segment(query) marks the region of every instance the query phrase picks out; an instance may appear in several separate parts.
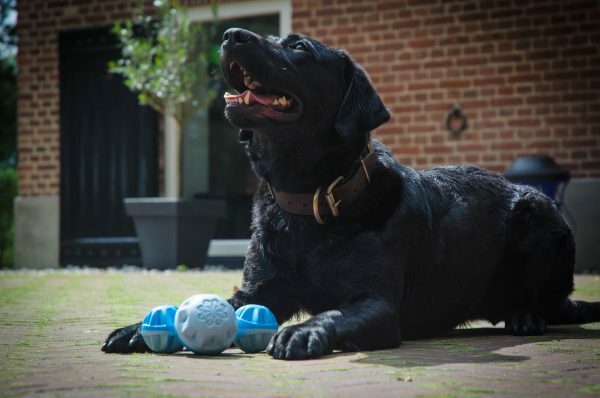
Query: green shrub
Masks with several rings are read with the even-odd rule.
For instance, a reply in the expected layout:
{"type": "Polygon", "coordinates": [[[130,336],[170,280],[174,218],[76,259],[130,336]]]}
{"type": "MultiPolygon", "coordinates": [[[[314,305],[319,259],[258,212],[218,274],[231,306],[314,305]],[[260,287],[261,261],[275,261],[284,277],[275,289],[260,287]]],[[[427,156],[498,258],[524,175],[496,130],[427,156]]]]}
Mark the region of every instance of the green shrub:
{"type": "Polygon", "coordinates": [[[13,205],[14,199],[17,193],[17,173],[15,168],[10,167],[0,168],[0,268],[13,267],[13,250],[14,222],[13,205]]]}

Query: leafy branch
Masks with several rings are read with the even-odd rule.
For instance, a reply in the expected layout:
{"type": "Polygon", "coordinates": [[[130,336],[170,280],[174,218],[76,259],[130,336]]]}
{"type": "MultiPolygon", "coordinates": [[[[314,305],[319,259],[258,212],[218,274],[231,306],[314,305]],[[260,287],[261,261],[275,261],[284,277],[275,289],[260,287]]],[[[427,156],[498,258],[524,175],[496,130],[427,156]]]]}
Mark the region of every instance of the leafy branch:
{"type": "MultiPolygon", "coordinates": [[[[180,7],[175,0],[156,0],[153,5],[158,9],[154,17],[140,12],[132,20],[115,24],[112,31],[119,39],[122,46],[121,58],[108,64],[110,72],[124,75],[127,88],[137,93],[140,103],[149,105],[160,113],[174,116],[181,124],[182,112],[182,104],[192,100],[192,87],[197,82],[206,81],[206,90],[201,90],[199,99],[197,94],[192,101],[196,106],[207,107],[214,100],[216,93],[214,86],[217,77],[209,72],[218,61],[218,48],[210,45],[211,32],[206,33],[202,24],[191,22],[186,10],[180,7]]],[[[216,6],[212,5],[213,14],[216,19],[216,6]]],[[[214,22],[209,29],[214,29],[214,22]]]]}

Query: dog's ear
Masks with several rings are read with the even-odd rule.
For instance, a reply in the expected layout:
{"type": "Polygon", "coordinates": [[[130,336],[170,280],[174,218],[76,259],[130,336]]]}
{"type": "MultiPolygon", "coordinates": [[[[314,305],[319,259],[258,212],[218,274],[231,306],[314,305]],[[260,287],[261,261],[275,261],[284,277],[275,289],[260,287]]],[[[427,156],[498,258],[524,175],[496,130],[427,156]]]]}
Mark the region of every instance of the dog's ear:
{"type": "Polygon", "coordinates": [[[381,125],[389,120],[390,115],[383,103],[371,84],[364,70],[359,66],[345,53],[346,63],[346,69],[345,73],[347,84],[347,88],[336,117],[335,127],[341,139],[345,142],[351,142],[381,125]]]}

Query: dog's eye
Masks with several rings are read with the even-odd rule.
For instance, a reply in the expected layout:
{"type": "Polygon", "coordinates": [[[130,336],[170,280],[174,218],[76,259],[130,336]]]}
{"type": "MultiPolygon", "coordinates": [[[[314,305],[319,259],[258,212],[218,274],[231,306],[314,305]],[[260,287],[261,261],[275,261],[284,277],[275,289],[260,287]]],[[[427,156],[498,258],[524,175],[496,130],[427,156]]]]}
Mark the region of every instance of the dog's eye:
{"type": "Polygon", "coordinates": [[[291,45],[291,47],[292,49],[302,51],[307,51],[308,49],[308,48],[304,42],[297,42],[291,45]]]}

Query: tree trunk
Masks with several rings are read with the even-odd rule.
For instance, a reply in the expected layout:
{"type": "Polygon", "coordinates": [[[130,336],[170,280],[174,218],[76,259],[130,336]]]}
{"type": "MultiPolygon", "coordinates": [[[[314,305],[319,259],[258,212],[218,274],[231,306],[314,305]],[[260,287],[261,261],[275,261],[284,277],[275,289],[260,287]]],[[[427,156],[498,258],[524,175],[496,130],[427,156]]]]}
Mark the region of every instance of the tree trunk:
{"type": "Polygon", "coordinates": [[[165,197],[181,197],[181,125],[171,112],[166,112],[165,117],[165,141],[165,197]]]}

